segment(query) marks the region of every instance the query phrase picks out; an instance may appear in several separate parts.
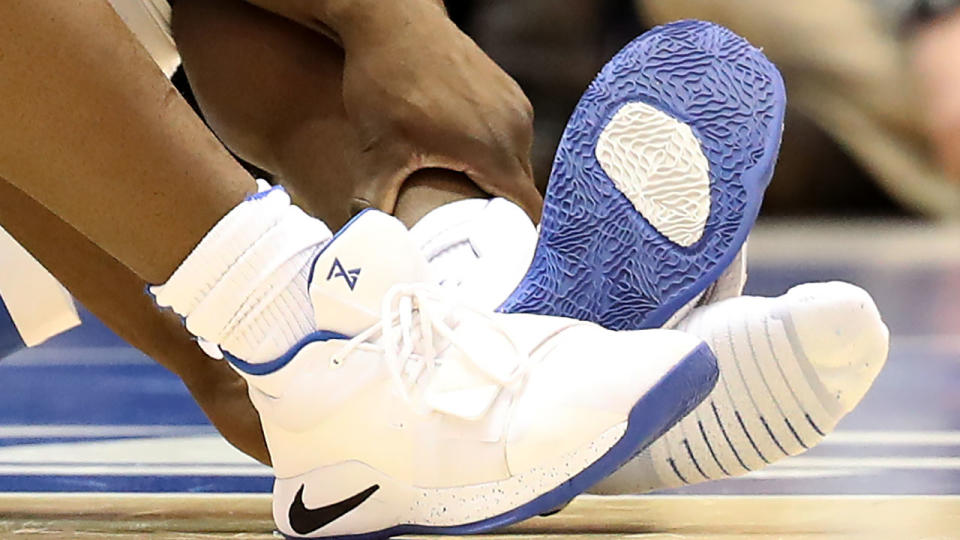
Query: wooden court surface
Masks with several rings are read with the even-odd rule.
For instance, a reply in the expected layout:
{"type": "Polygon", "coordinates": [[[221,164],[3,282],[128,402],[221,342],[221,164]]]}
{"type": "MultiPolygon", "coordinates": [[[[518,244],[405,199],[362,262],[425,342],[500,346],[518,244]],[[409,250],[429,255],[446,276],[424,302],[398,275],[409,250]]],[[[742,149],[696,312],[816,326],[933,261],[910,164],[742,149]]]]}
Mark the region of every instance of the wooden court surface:
{"type": "MultiPolygon", "coordinates": [[[[960,537],[960,496],[674,496],[600,497],[586,496],[578,499],[558,515],[534,519],[486,537],[495,538],[541,539],[631,538],[672,539],[741,538],[765,539],[886,538],[907,539],[960,537]]],[[[83,495],[53,494],[31,495],[13,494],[0,496],[0,529],[2,537],[91,538],[215,538],[260,539],[274,538],[268,495],[83,495]]]]}
{"type": "MultiPolygon", "coordinates": [[[[796,283],[840,279],[861,285],[873,294],[891,330],[891,353],[886,367],[862,403],[820,446],[742,478],[709,482],[654,495],[615,498],[581,497],[558,515],[530,520],[487,537],[526,539],[646,538],[655,539],[793,539],[816,538],[893,539],[960,539],[960,248],[960,227],[933,229],[910,223],[813,224],[805,222],[763,225],[751,238],[749,294],[778,295],[796,283]]],[[[270,511],[270,471],[235,452],[216,436],[177,379],[113,338],[87,327],[61,340],[0,363],[0,507],[0,538],[218,538],[275,539],[270,511]]]]}

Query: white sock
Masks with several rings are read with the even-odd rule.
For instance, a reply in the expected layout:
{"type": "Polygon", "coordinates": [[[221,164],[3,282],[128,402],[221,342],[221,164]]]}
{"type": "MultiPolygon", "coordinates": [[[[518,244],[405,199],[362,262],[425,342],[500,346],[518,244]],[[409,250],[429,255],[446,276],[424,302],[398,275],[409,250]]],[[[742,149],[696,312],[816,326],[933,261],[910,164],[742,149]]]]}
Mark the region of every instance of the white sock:
{"type": "Polygon", "coordinates": [[[265,362],[282,355],[300,340],[315,330],[314,313],[308,291],[308,276],[315,256],[331,238],[331,233],[324,223],[307,215],[291,203],[288,194],[281,188],[273,188],[257,194],[233,209],[210,231],[165,284],[150,288],[160,306],[169,307],[184,318],[187,329],[199,338],[218,345],[231,354],[247,362],[265,362]]]}
{"type": "Polygon", "coordinates": [[[739,297],[697,308],[677,328],[703,339],[716,355],[721,375],[716,386],[703,403],[622,468],[591,489],[591,493],[612,494],[639,493],[741,475],[803,452],[819,443],[864,396],[884,364],[890,335],[868,293],[850,284],[833,282],[800,285],[778,298],[739,297]]]}

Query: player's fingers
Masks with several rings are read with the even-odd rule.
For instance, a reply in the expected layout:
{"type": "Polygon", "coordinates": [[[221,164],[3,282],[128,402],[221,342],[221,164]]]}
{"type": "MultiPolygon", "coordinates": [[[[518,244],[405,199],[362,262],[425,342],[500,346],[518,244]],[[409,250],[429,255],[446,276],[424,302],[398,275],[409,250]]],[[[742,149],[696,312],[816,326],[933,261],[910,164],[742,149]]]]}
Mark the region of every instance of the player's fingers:
{"type": "Polygon", "coordinates": [[[192,375],[181,377],[193,397],[216,429],[231,445],[260,462],[269,466],[271,461],[262,430],[258,413],[250,401],[246,382],[225,362],[211,361],[202,370],[192,369],[192,375]]]}
{"type": "Polygon", "coordinates": [[[509,163],[508,174],[502,177],[505,189],[504,196],[521,206],[535,222],[539,222],[542,209],[543,200],[535,184],[531,159],[534,131],[534,113],[532,105],[517,83],[507,76],[513,98],[509,101],[512,105],[503,123],[508,131],[508,144],[503,150],[514,157],[514,161],[509,163]]]}
{"type": "Polygon", "coordinates": [[[369,206],[393,214],[401,186],[405,179],[420,166],[418,154],[410,144],[398,139],[381,139],[366,146],[362,151],[359,158],[362,162],[358,167],[360,174],[353,193],[354,206],[369,206]]]}
{"type": "Polygon", "coordinates": [[[492,195],[508,199],[520,206],[531,218],[535,222],[539,222],[543,201],[532,176],[529,159],[508,157],[504,159],[493,158],[486,161],[480,160],[478,166],[468,167],[465,172],[478,187],[492,195]]]}

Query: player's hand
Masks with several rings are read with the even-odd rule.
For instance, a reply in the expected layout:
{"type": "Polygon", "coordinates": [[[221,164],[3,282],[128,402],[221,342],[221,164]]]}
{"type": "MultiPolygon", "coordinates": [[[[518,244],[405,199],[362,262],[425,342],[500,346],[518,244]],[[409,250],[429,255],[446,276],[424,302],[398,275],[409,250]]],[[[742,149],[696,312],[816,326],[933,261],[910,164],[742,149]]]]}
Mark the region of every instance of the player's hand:
{"type": "Polygon", "coordinates": [[[387,19],[382,11],[360,35],[354,34],[342,41],[346,52],[343,84],[345,113],[357,127],[364,150],[367,170],[362,171],[374,185],[399,189],[399,184],[417,169],[436,167],[465,172],[483,191],[513,200],[535,218],[539,218],[542,200],[534,184],[530,159],[533,112],[529,101],[515,81],[504,72],[468,37],[451,22],[441,8],[432,0],[413,0],[405,2],[380,2],[381,7],[391,5],[397,8],[387,19]]]}
{"type": "Polygon", "coordinates": [[[914,36],[913,51],[913,65],[922,102],[924,107],[929,139],[944,171],[955,181],[960,182],[960,94],[957,90],[960,86],[960,64],[955,60],[960,49],[960,12],[918,28],[914,36]]]}
{"type": "MultiPolygon", "coordinates": [[[[243,378],[224,361],[214,360],[197,351],[185,359],[190,362],[190,366],[175,371],[181,378],[197,403],[220,434],[234,447],[263,464],[270,465],[271,459],[266,444],[258,413],[250,400],[247,385],[243,378]]],[[[165,366],[169,367],[168,363],[160,362],[165,366]]]]}

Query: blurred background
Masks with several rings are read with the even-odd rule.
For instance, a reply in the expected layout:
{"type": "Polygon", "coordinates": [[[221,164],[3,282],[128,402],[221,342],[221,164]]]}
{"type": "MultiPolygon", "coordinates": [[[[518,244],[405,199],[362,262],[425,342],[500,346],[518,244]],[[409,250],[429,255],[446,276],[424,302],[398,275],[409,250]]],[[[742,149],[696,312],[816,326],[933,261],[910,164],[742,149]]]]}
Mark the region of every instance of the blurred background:
{"type": "Polygon", "coordinates": [[[955,60],[960,49],[960,17],[953,9],[954,2],[917,2],[909,0],[807,0],[800,2],[681,0],[565,0],[561,8],[552,0],[461,0],[447,3],[453,18],[508,72],[517,79],[535,105],[537,138],[534,154],[538,182],[545,185],[556,146],[570,112],[595,74],[617,50],[649,27],[674,20],[690,18],[710,20],[725,25],[763,49],[784,74],[790,103],[779,165],[763,206],[763,216],[884,216],[960,220],[960,78],[960,65],[955,60]]]}
{"type": "MultiPolygon", "coordinates": [[[[714,21],[734,30],[764,51],[783,73],[788,91],[788,110],[779,164],[763,205],[761,217],[815,217],[828,218],[895,217],[960,222],[960,79],[960,64],[954,60],[960,49],[960,0],[806,0],[802,2],[683,0],[566,0],[561,4],[551,0],[458,0],[446,2],[451,17],[496,61],[519,82],[531,100],[536,113],[535,170],[541,190],[545,188],[558,141],[571,111],[598,70],[625,44],[653,26],[675,20],[691,18],[714,21]]],[[[173,81],[190,100],[189,86],[181,69],[173,81]]]]}

